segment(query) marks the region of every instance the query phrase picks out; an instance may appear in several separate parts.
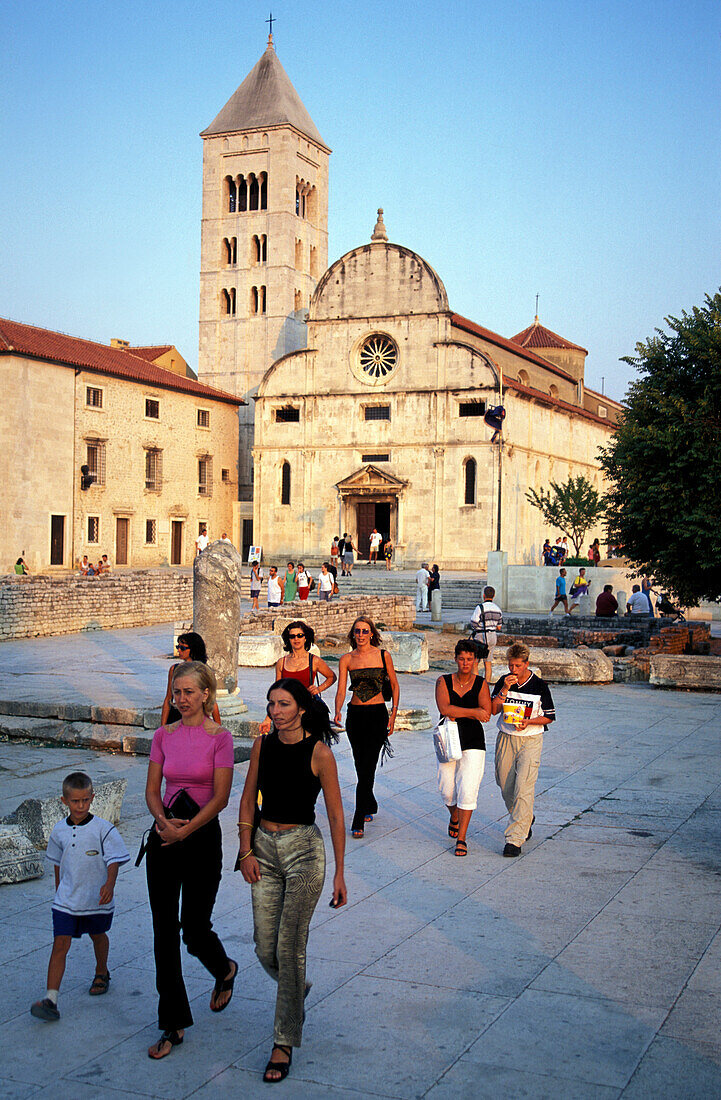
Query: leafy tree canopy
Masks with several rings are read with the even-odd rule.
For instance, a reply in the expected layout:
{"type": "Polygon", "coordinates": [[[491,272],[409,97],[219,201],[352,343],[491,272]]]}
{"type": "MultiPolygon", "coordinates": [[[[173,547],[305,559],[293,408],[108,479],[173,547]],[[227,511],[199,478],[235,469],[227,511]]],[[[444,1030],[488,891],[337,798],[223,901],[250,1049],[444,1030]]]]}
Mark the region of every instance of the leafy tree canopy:
{"type": "Polygon", "coordinates": [[[538,492],[534,489],[527,490],[526,496],[530,503],[540,510],[548,523],[568,536],[573,542],[577,556],[579,556],[584,536],[605,514],[605,502],[593,485],[584,476],[580,475],[575,478],[571,477],[563,484],[550,481],[551,492],[541,488],[538,492]]]}
{"type": "Polygon", "coordinates": [[[657,328],[655,335],[636,346],[636,356],[623,360],[636,367],[641,376],[630,385],[626,409],[612,441],[601,451],[601,462],[610,483],[607,520],[610,535],[639,572],[648,573],[659,587],[667,589],[684,605],[693,607],[702,599],[718,599],[721,593],[721,291],[679,318],[665,318],[670,333],[657,328]]]}

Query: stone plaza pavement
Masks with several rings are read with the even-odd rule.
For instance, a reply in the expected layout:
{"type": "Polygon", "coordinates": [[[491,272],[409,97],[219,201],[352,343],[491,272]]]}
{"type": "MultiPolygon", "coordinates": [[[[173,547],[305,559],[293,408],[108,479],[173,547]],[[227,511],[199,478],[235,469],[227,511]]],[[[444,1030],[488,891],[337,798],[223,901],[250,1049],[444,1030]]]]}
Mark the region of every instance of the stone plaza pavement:
{"type": "MultiPolygon", "coordinates": [[[[669,693],[644,685],[555,686],[558,720],[547,735],[537,790],[535,834],[519,860],[503,860],[503,807],[489,759],[469,834],[469,856],[455,860],[446,832],[447,816],[436,792],[430,733],[398,733],[395,756],[378,774],[380,812],[362,841],[347,840],[348,908],[333,913],[328,882],[310,930],[308,973],[313,982],[303,1042],[282,1091],[285,1097],[514,1098],[710,1097],[721,1093],[721,695],[669,693]]],[[[110,960],[113,981],[107,997],[88,997],[94,962],[88,939],[73,944],[61,993],[61,1022],[46,1025],[29,1016],[29,1004],[43,994],[51,938],[52,877],[0,889],[0,1096],[71,1098],[266,1096],[261,1074],[271,1047],[274,989],[254,957],[249,889],[232,868],[235,857],[237,807],[247,764],[240,764],[223,822],[226,867],[215,911],[216,927],[241,971],[231,1006],[218,1016],[207,1009],[212,980],[192,958],[185,967],[196,1023],[169,1059],[154,1064],[144,1052],[157,1035],[151,931],[143,871],[129,863],[119,875],[110,960]]],[[[167,626],[4,644],[0,698],[57,698],[150,706],[163,697],[171,628],[167,626]]],[[[24,797],[53,793],[68,770],[81,767],[100,780],[121,775],[129,780],[120,829],[133,855],[148,817],[143,800],[146,759],[0,742],[0,815],[10,812],[24,797]]],[[[436,673],[401,677],[402,702],[430,705],[436,673]]],[[[247,670],[240,684],[251,709],[258,710],[270,680],[269,670],[247,670]]],[[[347,814],[355,777],[345,737],[336,750],[347,814]]],[[[322,802],[319,823],[328,837],[322,802]]]]}

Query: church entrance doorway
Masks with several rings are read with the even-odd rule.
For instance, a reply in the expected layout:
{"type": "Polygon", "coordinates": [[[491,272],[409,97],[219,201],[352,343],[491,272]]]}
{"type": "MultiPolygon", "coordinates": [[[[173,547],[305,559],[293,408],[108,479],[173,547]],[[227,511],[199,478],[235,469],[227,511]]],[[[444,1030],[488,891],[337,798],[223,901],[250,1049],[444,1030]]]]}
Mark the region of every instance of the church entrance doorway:
{"type": "MultiPolygon", "coordinates": [[[[356,517],[357,545],[360,555],[365,559],[369,559],[370,536],[374,527],[383,535],[383,544],[391,532],[391,511],[393,506],[389,501],[377,502],[369,500],[357,503],[356,508],[356,517]]],[[[379,560],[382,560],[382,546],[379,555],[379,560]]]]}

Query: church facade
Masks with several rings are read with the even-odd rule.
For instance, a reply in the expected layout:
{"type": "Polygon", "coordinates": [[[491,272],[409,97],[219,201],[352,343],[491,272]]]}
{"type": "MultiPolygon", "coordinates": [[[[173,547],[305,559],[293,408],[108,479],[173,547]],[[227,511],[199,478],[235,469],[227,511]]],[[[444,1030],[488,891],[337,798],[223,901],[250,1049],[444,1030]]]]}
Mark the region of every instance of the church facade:
{"type": "Polygon", "coordinates": [[[394,541],[396,561],[409,565],[432,559],[447,568],[485,569],[488,550],[506,549],[514,561],[536,561],[546,530],[540,513],[526,501],[526,490],[581,474],[600,487],[597,453],[608,437],[621,406],[584,387],[585,349],[535,322],[509,340],[453,312],[440,276],[415,251],[389,241],[380,210],[371,240],[327,266],[328,150],[268,42],[268,50],[203,136],[205,144],[199,378],[249,400],[239,442],[240,501],[252,499],[253,543],[262,546],[266,561],[327,557],[332,537],[348,532],[365,558],[373,527],[394,541]],[[495,439],[483,419],[487,409],[503,404],[507,413],[502,437],[495,439]]]}

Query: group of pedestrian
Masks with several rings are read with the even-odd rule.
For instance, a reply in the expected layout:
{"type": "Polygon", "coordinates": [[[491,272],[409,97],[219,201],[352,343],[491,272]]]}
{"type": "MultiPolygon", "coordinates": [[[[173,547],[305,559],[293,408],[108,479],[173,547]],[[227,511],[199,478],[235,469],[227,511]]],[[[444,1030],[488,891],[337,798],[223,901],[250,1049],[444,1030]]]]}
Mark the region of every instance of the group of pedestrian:
{"type": "MultiPolygon", "coordinates": [[[[325,662],[311,653],[314,630],[301,620],[292,621],[283,632],[284,651],[267,694],[267,720],[253,746],[239,809],[237,869],[251,889],[254,939],[258,960],[277,986],[273,1046],[263,1077],[268,1084],[282,1081],[290,1070],[294,1048],[301,1044],[307,994],[306,949],[310,922],[324,886],[326,858],[323,839],[315,820],[315,803],[323,791],[335,861],[330,906],[337,909],[348,902],[344,873],[345,828],[342,800],[333,751],[347,693],[351,691],[345,722],[357,776],[351,836],[360,840],[379,810],[374,791],[376,767],[388,755],[398,713],[400,689],[393,663],[371,618],[358,616],[348,634],[349,652],[341,657],[337,680],[334,731],[322,694],[336,683],[336,676],[325,662]]],[[[215,1014],[225,1011],[232,999],[239,968],[213,928],[212,915],[222,871],[221,813],[229,803],[235,757],[232,736],[219,722],[215,681],[201,636],[189,632],[178,639],[179,662],[171,668],[161,724],[152,738],[145,799],[153,819],[135,865],[144,857],[152,921],[160,1035],[146,1053],[156,1062],[170,1056],[194,1020],[182,972],[181,940],[214,978],[208,1009],[215,1014]]],[[[553,704],[546,684],[528,670],[528,649],[518,642],[508,650],[509,670],[490,693],[487,677],[478,675],[478,660],[489,652],[469,638],[456,646],[457,673],[439,678],[435,689],[440,714],[458,722],[462,746],[461,760],[439,765],[438,785],[450,815],[448,828],[457,856],[467,853],[467,830],[484,770],[485,742],[482,723],[499,714],[495,775],[510,815],[503,856],[519,855],[533,823],[533,799],[544,725],[554,720],[553,704]]],[[[54,936],[45,997],[31,1006],[32,1015],[47,1022],[60,1020],[59,990],[71,941],[87,933],[93,942],[96,968],[88,993],[97,997],[109,991],[108,951],[118,870],[130,857],[116,827],[91,813],[92,778],[78,771],[66,777],[61,796],[69,815],[53,829],[47,855],[55,870],[54,936]]],[[[490,609],[484,635],[491,638],[498,623],[490,609]]]]}
{"type": "MultiPolygon", "coordinates": [[[[89,560],[88,555],[83,555],[78,564],[79,570],[82,576],[91,577],[96,577],[108,574],[111,570],[110,562],[107,554],[104,554],[95,564],[89,560]]],[[[16,572],[18,571],[16,563],[16,572]]]]}
{"type": "MultiPolygon", "coordinates": [[[[331,562],[325,561],[315,579],[301,561],[296,566],[293,561],[288,561],[285,575],[279,575],[277,565],[270,566],[267,584],[267,607],[270,609],[293,603],[297,600],[304,602],[308,600],[311,592],[317,587],[318,599],[322,601],[328,601],[339,592],[337,580],[337,566],[331,562]]],[[[260,610],[259,604],[264,575],[260,562],[255,558],[251,563],[250,588],[251,606],[252,610],[260,610]]]]}
{"type": "Polygon", "coordinates": [[[441,577],[438,565],[435,563],[431,566],[425,561],[416,572],[416,611],[429,612],[433,592],[440,589],[440,583],[441,577]]]}
{"type": "Polygon", "coordinates": [[[552,546],[549,538],[545,538],[541,553],[542,557],[542,561],[545,566],[562,566],[569,554],[568,541],[566,537],[558,537],[552,546]]]}

